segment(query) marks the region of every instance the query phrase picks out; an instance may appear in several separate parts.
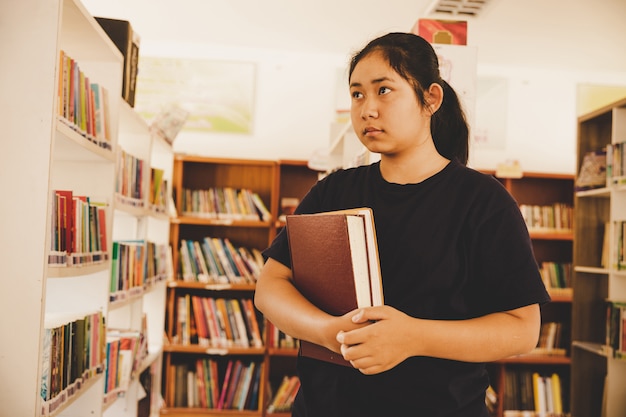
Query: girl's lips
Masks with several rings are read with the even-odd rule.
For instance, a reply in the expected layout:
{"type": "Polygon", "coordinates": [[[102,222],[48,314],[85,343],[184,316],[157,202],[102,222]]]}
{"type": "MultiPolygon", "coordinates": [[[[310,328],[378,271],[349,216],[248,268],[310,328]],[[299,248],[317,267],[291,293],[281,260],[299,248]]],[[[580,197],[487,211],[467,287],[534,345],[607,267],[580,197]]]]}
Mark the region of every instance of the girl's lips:
{"type": "Polygon", "coordinates": [[[363,130],[363,132],[365,135],[369,134],[373,134],[381,131],[380,129],[372,128],[373,127],[368,127],[363,130]]]}

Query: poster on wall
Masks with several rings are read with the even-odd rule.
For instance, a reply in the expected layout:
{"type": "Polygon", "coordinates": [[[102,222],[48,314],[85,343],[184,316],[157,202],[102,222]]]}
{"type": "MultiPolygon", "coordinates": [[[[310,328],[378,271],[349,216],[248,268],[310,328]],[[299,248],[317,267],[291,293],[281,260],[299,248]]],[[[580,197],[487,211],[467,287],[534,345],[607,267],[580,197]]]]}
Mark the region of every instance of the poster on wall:
{"type": "Polygon", "coordinates": [[[182,130],[200,133],[209,132],[251,134],[253,129],[256,73],[255,63],[245,62],[177,58],[148,57],[142,56],[139,61],[135,103],[135,109],[149,124],[165,110],[174,106],[180,107],[189,113],[182,130]]]}
{"type": "Polygon", "coordinates": [[[441,44],[432,44],[438,58],[441,78],[450,84],[456,92],[466,114],[470,129],[474,126],[476,107],[477,59],[477,48],[468,46],[441,44]]]}

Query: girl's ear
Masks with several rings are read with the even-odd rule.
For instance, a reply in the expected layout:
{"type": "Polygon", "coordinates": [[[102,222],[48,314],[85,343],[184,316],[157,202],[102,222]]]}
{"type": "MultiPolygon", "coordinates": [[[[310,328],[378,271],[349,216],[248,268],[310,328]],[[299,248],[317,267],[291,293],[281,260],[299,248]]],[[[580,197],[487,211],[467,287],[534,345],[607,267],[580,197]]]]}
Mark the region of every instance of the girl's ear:
{"type": "Polygon", "coordinates": [[[434,114],[440,107],[442,103],[443,99],[443,90],[441,86],[437,83],[433,83],[429,87],[425,96],[425,99],[428,105],[431,114],[434,114]]]}

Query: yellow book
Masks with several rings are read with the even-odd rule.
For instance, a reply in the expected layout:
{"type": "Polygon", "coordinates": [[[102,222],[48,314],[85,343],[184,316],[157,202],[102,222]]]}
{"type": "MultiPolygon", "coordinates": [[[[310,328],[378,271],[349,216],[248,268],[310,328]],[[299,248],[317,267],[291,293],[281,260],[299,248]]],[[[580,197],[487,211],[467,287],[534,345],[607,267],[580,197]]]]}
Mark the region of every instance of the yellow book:
{"type": "Polygon", "coordinates": [[[541,412],[545,411],[545,399],[544,382],[541,376],[536,372],[532,374],[533,383],[534,403],[536,412],[541,412]]]}
{"type": "Polygon", "coordinates": [[[561,384],[559,375],[557,373],[553,373],[551,377],[552,381],[551,388],[552,388],[552,392],[554,408],[554,413],[559,414],[563,413],[562,407],[561,384]]]}

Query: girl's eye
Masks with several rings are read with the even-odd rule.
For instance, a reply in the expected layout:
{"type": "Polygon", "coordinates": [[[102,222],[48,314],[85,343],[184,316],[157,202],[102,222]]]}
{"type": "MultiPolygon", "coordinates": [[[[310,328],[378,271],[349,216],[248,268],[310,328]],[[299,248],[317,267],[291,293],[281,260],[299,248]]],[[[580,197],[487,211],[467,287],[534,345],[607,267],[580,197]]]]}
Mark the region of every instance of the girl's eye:
{"type": "Polygon", "coordinates": [[[380,95],[383,95],[388,93],[391,92],[391,89],[387,87],[380,87],[379,92],[380,95]]]}
{"type": "Polygon", "coordinates": [[[353,91],[351,94],[352,98],[357,99],[361,98],[362,97],[362,93],[357,91],[353,91]]]}

